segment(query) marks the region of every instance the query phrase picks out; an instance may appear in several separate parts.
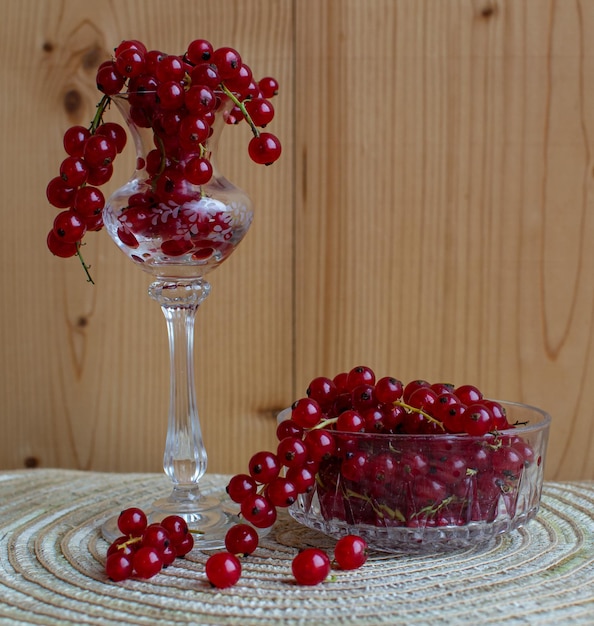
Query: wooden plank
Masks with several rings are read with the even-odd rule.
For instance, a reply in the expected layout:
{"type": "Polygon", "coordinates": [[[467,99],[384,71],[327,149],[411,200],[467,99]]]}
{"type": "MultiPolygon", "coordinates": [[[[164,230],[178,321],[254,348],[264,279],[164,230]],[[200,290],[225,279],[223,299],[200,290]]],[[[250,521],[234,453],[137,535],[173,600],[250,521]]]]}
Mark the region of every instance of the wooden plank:
{"type": "Polygon", "coordinates": [[[587,243],[594,233],[592,182],[592,90],[589,79],[592,62],[593,5],[586,3],[523,1],[345,0],[341,2],[304,1],[297,4],[296,39],[297,61],[297,170],[296,315],[297,385],[302,394],[311,376],[333,374],[364,362],[380,375],[476,383],[493,397],[529,402],[549,410],[554,417],[547,474],[548,478],[594,478],[594,431],[590,411],[594,397],[593,375],[594,250],[587,243]]]}
{"type": "MultiPolygon", "coordinates": [[[[159,470],[164,438],[168,370],[164,320],[145,292],[150,279],[127,262],[103,233],[91,238],[85,252],[98,285],[86,286],[78,265],[49,257],[43,243],[52,218],[43,192],[63,156],[60,139],[67,125],[89,121],[95,100],[94,69],[120,39],[133,36],[170,51],[199,35],[239,48],[253,67],[281,78],[275,129],[284,142],[283,159],[272,168],[253,167],[245,156],[246,131],[225,130],[221,160],[230,180],[249,190],[257,208],[254,226],[237,254],[212,276],[213,292],[200,311],[197,331],[199,404],[213,471],[240,471],[253,450],[274,446],[272,414],[304,391],[310,378],[367,363],[380,374],[477,383],[491,395],[545,407],[554,417],[547,476],[556,479],[594,478],[594,427],[589,410],[594,401],[594,288],[592,169],[594,4],[545,0],[324,0],[178,1],[174,6],[154,0],[125,0],[96,9],[74,0],[7,0],[2,25],[0,74],[9,88],[0,93],[0,112],[4,129],[2,183],[6,227],[0,233],[3,264],[0,312],[2,437],[0,441],[0,467],[21,467],[24,463],[118,471],[159,470]]],[[[129,170],[122,160],[114,184],[123,182],[129,170]]]]}
{"type": "MultiPolygon", "coordinates": [[[[248,127],[226,129],[221,142],[220,166],[230,180],[249,191],[256,208],[255,225],[236,255],[211,277],[213,293],[199,311],[196,342],[199,409],[210,461],[208,471],[240,471],[256,448],[274,440],[273,412],[290,400],[292,392],[291,329],[291,272],[292,175],[292,2],[285,0],[256,0],[247,4],[233,1],[164,3],[130,0],[97,6],[72,0],[8,0],[2,24],[2,58],[0,69],[5,86],[0,102],[4,132],[2,169],[5,215],[12,227],[2,229],[3,271],[0,339],[3,347],[1,395],[4,433],[0,443],[0,466],[6,468],[29,464],[115,471],[159,471],[162,465],[168,395],[168,359],[165,323],[158,306],[145,293],[151,278],[136,268],[116,249],[106,233],[87,237],[86,260],[91,264],[96,286],[87,285],[77,261],[53,259],[44,246],[54,214],[45,201],[45,186],[64,158],[60,137],[69,125],[90,122],[98,96],[93,82],[96,68],[123,38],[139,38],[151,47],[179,53],[194,37],[207,37],[216,45],[235,45],[257,73],[276,75],[283,82],[274,129],[284,142],[285,155],[278,167],[263,168],[251,163],[247,155],[248,127]]],[[[132,167],[123,160],[117,166],[112,188],[126,181],[132,167]]]]}

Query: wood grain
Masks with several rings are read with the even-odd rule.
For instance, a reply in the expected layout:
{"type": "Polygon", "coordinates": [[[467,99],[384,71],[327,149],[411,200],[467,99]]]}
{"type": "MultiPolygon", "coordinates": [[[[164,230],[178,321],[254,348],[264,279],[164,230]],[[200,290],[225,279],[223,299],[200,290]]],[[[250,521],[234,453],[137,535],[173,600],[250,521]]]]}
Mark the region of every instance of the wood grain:
{"type": "Polygon", "coordinates": [[[528,402],[548,409],[554,417],[547,476],[573,478],[594,477],[592,414],[594,253],[588,242],[593,235],[591,45],[593,7],[586,2],[488,2],[386,1],[324,3],[308,0],[297,14],[297,92],[297,139],[296,348],[298,388],[303,389],[312,375],[342,371],[360,362],[404,380],[419,378],[455,382],[473,381],[492,396],[528,402]]]}
{"type": "MultiPolygon", "coordinates": [[[[54,217],[43,193],[63,157],[61,136],[69,124],[88,123],[97,100],[94,71],[123,37],[140,38],[152,47],[174,51],[199,35],[238,48],[256,71],[277,76],[282,82],[274,128],[283,141],[283,158],[271,168],[257,168],[246,157],[247,128],[224,131],[220,163],[228,178],[251,193],[257,210],[253,228],[238,252],[212,276],[213,292],[198,314],[196,367],[201,418],[212,471],[242,471],[252,452],[274,445],[274,412],[304,393],[309,379],[366,363],[380,375],[476,383],[493,396],[539,405],[554,415],[546,476],[557,479],[594,478],[594,247],[594,166],[592,162],[594,121],[594,4],[583,0],[249,0],[104,1],[98,6],[73,0],[6,0],[0,30],[2,196],[0,336],[1,469],[34,465],[121,471],[159,471],[164,440],[168,377],[166,334],[161,312],[145,293],[150,278],[131,265],[102,232],[89,238],[85,251],[97,285],[87,285],[77,263],[50,257],[43,241],[54,217]]],[[[112,186],[123,183],[131,166],[122,159],[112,186]]]]}
{"type": "MultiPolygon", "coordinates": [[[[43,247],[54,215],[44,199],[45,186],[62,161],[61,135],[71,123],[89,123],[98,97],[93,81],[96,67],[122,39],[135,36],[155,48],[176,52],[196,37],[205,36],[216,45],[235,44],[258,73],[282,76],[284,92],[278,98],[277,133],[284,137],[286,156],[277,168],[260,168],[247,159],[248,127],[229,128],[221,140],[220,166],[232,182],[249,190],[256,208],[255,227],[239,250],[211,279],[212,294],[199,311],[196,333],[198,399],[211,471],[240,470],[256,447],[274,440],[274,411],[292,401],[291,281],[292,251],[292,70],[293,64],[292,3],[284,1],[255,1],[247,5],[231,0],[213,2],[177,1],[175,9],[163,2],[103,2],[100,11],[88,2],[9,2],[10,10],[3,24],[3,75],[6,88],[0,102],[5,132],[3,168],[4,216],[14,227],[2,229],[4,261],[1,338],[3,347],[1,467],[17,467],[26,464],[120,471],[161,470],[165,436],[169,381],[166,327],[160,309],[145,293],[151,278],[131,265],[103,232],[86,238],[85,259],[91,264],[96,286],[87,285],[77,261],[52,258],[43,247]]],[[[133,168],[123,161],[117,165],[113,186],[122,185],[133,168]]]]}

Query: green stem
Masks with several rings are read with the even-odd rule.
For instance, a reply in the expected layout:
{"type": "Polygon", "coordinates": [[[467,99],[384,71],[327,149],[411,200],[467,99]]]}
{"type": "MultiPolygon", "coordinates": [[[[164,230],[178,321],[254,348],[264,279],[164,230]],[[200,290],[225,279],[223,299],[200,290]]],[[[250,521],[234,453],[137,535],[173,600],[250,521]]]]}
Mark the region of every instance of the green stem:
{"type": "Polygon", "coordinates": [[[91,283],[91,284],[95,284],[89,272],[90,266],[87,265],[84,260],[81,253],[81,243],[77,241],[76,246],[76,256],[78,256],[80,262],[87,276],[87,281],[91,283]]]}
{"type": "Polygon", "coordinates": [[[260,132],[254,123],[246,108],[244,103],[237,98],[224,84],[225,83],[220,83],[220,86],[223,91],[241,111],[250,126],[253,133],[255,137],[259,137],[260,132]]]}
{"type": "Polygon", "coordinates": [[[409,411],[418,413],[422,415],[430,422],[437,424],[441,429],[445,431],[445,428],[442,422],[436,419],[427,413],[422,410],[412,406],[400,401],[395,401],[392,403],[396,406],[399,406],[409,411]]]}
{"type": "Polygon", "coordinates": [[[97,106],[97,110],[89,128],[90,133],[94,135],[97,129],[102,122],[103,115],[105,111],[111,102],[110,96],[104,95],[101,99],[97,106]]]}

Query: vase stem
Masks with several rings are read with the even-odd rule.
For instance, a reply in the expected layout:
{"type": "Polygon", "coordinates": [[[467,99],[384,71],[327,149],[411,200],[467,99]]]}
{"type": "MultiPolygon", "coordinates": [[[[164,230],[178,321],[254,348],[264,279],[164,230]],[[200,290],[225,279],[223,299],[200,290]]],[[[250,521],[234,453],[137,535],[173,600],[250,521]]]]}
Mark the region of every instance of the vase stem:
{"type": "Polygon", "coordinates": [[[149,295],[159,303],[167,323],[170,359],[170,395],[168,423],[163,465],[165,473],[172,481],[174,490],[172,497],[176,499],[195,499],[199,497],[198,482],[207,470],[207,453],[203,442],[197,407],[194,374],[194,323],[198,308],[209,294],[211,285],[203,279],[168,281],[160,280],[152,283],[149,288],[149,295]]]}

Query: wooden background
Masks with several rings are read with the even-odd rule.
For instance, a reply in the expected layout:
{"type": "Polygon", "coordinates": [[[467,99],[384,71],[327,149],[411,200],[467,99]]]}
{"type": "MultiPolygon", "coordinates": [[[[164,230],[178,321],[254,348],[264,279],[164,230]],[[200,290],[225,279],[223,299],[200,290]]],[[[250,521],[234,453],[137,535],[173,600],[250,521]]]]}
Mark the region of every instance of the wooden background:
{"type": "MultiPolygon", "coordinates": [[[[90,122],[98,96],[94,86],[95,69],[123,38],[139,38],[151,47],[179,53],[196,36],[236,47],[259,74],[274,74],[282,84],[272,128],[285,147],[281,161],[265,169],[247,159],[248,126],[225,130],[219,161],[228,178],[251,193],[257,212],[253,228],[237,253],[212,276],[212,294],[198,313],[196,362],[200,413],[212,471],[243,471],[252,452],[274,445],[274,413],[304,393],[309,379],[367,363],[380,375],[475,383],[493,397],[527,402],[547,409],[554,418],[546,476],[550,479],[594,478],[594,2],[582,0],[103,0],[100,4],[75,0],[4,0],[0,30],[1,209],[0,336],[0,467],[51,466],[113,471],[160,471],[166,424],[168,364],[165,324],[158,306],[145,294],[150,279],[122,256],[105,232],[88,235],[85,253],[97,285],[88,285],[76,260],[55,259],[44,248],[54,212],[45,201],[45,187],[64,156],[60,138],[69,124],[90,122]]],[[[124,183],[130,172],[124,161],[116,162],[115,186],[124,183]]]]}

